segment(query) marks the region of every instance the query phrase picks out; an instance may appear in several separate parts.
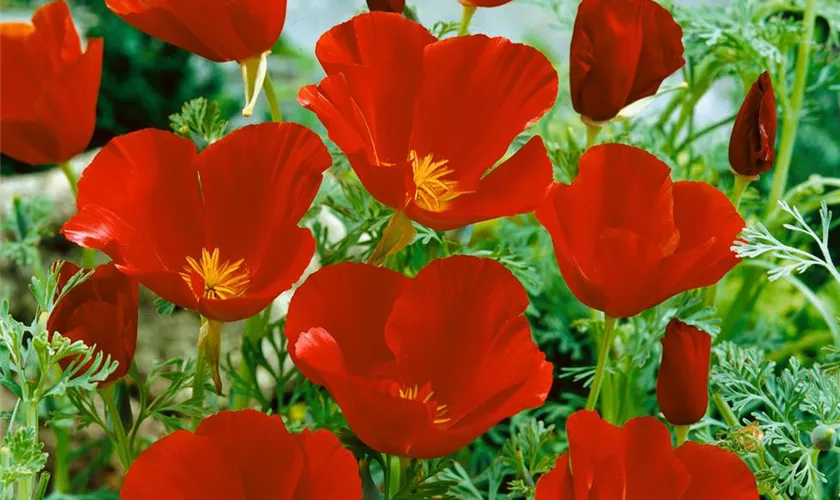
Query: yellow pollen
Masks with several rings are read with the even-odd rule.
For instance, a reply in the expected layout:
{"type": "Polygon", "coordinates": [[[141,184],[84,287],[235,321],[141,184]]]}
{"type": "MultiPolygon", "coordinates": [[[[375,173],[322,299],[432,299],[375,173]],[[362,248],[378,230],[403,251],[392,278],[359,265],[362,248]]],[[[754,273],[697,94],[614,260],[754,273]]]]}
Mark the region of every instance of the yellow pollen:
{"type": "MultiPolygon", "coordinates": [[[[400,387],[397,392],[402,399],[415,400],[419,397],[421,390],[418,385],[413,385],[405,388],[400,387]]],[[[452,418],[443,418],[449,410],[448,405],[443,404],[436,406],[436,417],[433,421],[434,424],[443,424],[450,421],[452,418]]],[[[432,399],[434,392],[430,390],[422,400],[423,403],[427,403],[432,399]]]]}
{"type": "Polygon", "coordinates": [[[215,248],[212,253],[203,248],[200,263],[191,257],[187,257],[187,263],[180,275],[192,289],[193,283],[193,275],[198,275],[204,282],[203,298],[212,299],[226,299],[238,296],[245,292],[250,282],[248,271],[244,266],[244,258],[232,263],[228,261],[220,262],[219,248],[215,248]]]}
{"type": "Polygon", "coordinates": [[[439,212],[446,209],[447,203],[465,192],[457,190],[458,182],[444,178],[455,171],[447,167],[448,160],[435,161],[430,153],[421,159],[415,151],[410,151],[408,160],[412,163],[413,175],[413,181],[416,187],[414,198],[416,204],[425,210],[439,212]]]}

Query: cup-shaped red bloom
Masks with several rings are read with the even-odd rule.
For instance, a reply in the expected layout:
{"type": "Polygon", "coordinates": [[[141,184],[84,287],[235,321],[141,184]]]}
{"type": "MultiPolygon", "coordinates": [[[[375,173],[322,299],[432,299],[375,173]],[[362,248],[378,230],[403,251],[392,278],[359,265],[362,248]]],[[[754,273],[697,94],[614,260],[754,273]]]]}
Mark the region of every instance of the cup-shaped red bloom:
{"type": "Polygon", "coordinates": [[[583,0],[579,7],[574,26],[570,50],[570,89],[574,109],[587,120],[594,122],[607,121],[615,117],[621,109],[636,101],[655,94],[664,79],[684,65],[681,29],[668,11],[653,0],[583,0]]]}
{"type": "Polygon", "coordinates": [[[326,430],[289,434],[280,416],[269,416],[254,410],[221,411],[203,420],[194,433],[180,430],[164,437],[140,454],[127,473],[120,494],[122,500],[171,499],[282,500],[355,500],[361,498],[361,484],[356,461],[352,453],[344,448],[333,434],[326,430]]]}
{"type": "Polygon", "coordinates": [[[579,174],[571,185],[555,184],[535,214],[551,235],[560,271],[574,295],[583,303],[612,317],[630,317],[684,291],[714,284],[740,261],[729,248],[746,224],[723,193],[706,183],[685,181],[671,182],[669,167],[649,153],[634,147],[618,144],[605,144],[590,148],[580,159],[579,174]]]}
{"type": "Polygon", "coordinates": [[[314,254],[315,243],[310,231],[297,225],[311,203],[321,183],[322,172],[331,165],[331,157],[318,135],[300,125],[266,123],[240,128],[198,153],[192,141],[167,132],[149,129],[117,137],[107,144],[85,171],[79,183],[78,212],[61,229],[68,239],[85,247],[100,249],[112,258],[120,270],[136,277],[156,294],[180,306],[198,311],[207,318],[220,321],[233,321],[253,316],[298,279],[314,254]]]}
{"type": "Polygon", "coordinates": [[[734,123],[729,145],[729,161],[732,168],[736,173],[744,176],[755,177],[762,173],[768,172],[772,167],[775,156],[775,144],[777,128],[777,116],[775,95],[769,73],[765,70],[751,86],[739,110],[734,123]]]}
{"type": "Polygon", "coordinates": [[[400,13],[400,14],[404,11],[406,4],[405,0],[367,0],[367,4],[370,11],[378,11],[400,13]]]}
{"type": "Polygon", "coordinates": [[[581,410],[571,415],[567,421],[569,451],[558,458],[555,468],[541,477],[536,487],[536,500],[575,500],[600,499],[649,500],[707,500],[717,498],[729,500],[759,500],[755,478],[749,468],[733,453],[714,446],[687,442],[676,449],[672,449],[671,438],[666,425],[652,417],[640,417],[629,420],[623,427],[617,427],[601,419],[596,412],[581,410]]]}
{"type": "Polygon", "coordinates": [[[663,348],[663,355],[657,378],[656,394],[660,408],[668,421],[673,424],[682,426],[691,425],[701,420],[708,406],[708,384],[711,347],[711,336],[698,328],[687,324],[675,318],[668,323],[665,335],[661,340],[663,348]]]}
{"type": "Polygon", "coordinates": [[[294,362],[311,381],[325,386],[338,403],[351,428],[364,443],[378,451],[403,456],[423,458],[441,457],[460,449],[502,420],[524,409],[538,406],[545,401],[552,382],[552,366],[534,343],[524,313],[529,301],[523,287],[507,269],[493,260],[462,256],[433,261],[412,279],[378,266],[345,263],[323,268],[310,277],[298,288],[291,302],[285,330],[294,362]]]}
{"type": "Polygon", "coordinates": [[[66,162],[86,149],[94,131],[101,74],[103,41],[98,38],[90,39],[84,53],[67,4],[62,0],[58,0],[37,9],[31,23],[0,23],[0,43],[2,50],[0,61],[0,134],[2,138],[0,151],[13,158],[34,165],[66,162]]]}
{"type": "Polygon", "coordinates": [[[375,12],[359,15],[325,33],[317,43],[316,54],[328,76],[320,84],[303,87],[299,95],[300,104],[316,113],[327,129],[330,137],[346,154],[361,181],[376,199],[414,220],[441,231],[480,221],[528,212],[536,208],[552,178],[552,169],[540,137],[534,137],[518,152],[485,175],[505,154],[514,138],[554,104],[559,78],[549,62],[536,48],[478,34],[438,41],[422,25],[394,14],[375,12]]]}
{"type": "MultiPolygon", "coordinates": [[[[107,383],[117,380],[125,375],[131,367],[136,347],[138,320],[138,284],[136,280],[118,271],[113,262],[96,268],[91,276],[67,292],[58,302],[50,313],[47,323],[47,329],[50,334],[56,332],[73,341],[82,341],[89,347],[96,346],[96,351],[118,362],[118,367],[103,383],[107,383]]],[[[58,274],[58,292],[60,293],[70,279],[79,272],[80,268],[69,262],[64,262],[58,274]]],[[[59,362],[65,370],[76,358],[66,358],[59,362]]]]}
{"type": "Polygon", "coordinates": [[[218,62],[231,61],[242,61],[269,51],[279,38],[285,21],[287,0],[244,0],[213,2],[202,0],[106,0],[107,7],[130,25],[154,37],[210,60],[218,62]]]}

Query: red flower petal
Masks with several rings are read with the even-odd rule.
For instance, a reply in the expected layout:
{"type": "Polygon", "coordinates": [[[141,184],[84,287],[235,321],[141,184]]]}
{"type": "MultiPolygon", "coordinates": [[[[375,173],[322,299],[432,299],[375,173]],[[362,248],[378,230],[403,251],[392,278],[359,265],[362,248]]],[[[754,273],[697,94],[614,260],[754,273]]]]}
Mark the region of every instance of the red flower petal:
{"type": "MultiPolygon", "coordinates": [[[[117,380],[125,375],[131,367],[136,347],[138,316],[138,285],[135,280],[117,271],[113,262],[96,268],[89,278],[69,291],[56,305],[50,313],[47,325],[48,332],[57,332],[74,341],[82,340],[88,346],[96,346],[96,351],[110,357],[119,363],[117,370],[106,379],[105,383],[117,380]]],[[[80,269],[72,263],[66,262],[62,265],[58,278],[58,291],[62,290],[66,284],[80,269]]],[[[60,361],[63,370],[67,368],[75,358],[66,358],[60,361]]],[[[88,368],[84,366],[82,373],[88,368]]]]}
{"type": "Polygon", "coordinates": [[[132,26],[150,35],[213,61],[239,61],[269,51],[279,37],[285,21],[286,0],[267,2],[263,0],[241,0],[214,4],[210,6],[202,2],[186,2],[170,0],[106,0],[107,7],[132,26]]]}
{"type": "Polygon", "coordinates": [[[665,500],[680,499],[687,489],[691,479],[673,452],[670,434],[666,426],[653,417],[638,417],[630,420],[624,425],[625,445],[624,469],[626,476],[626,499],[631,500],[665,500]]]}
{"type": "MultiPolygon", "coordinates": [[[[384,364],[393,362],[393,356],[386,343],[382,333],[394,302],[410,280],[401,274],[379,267],[347,263],[342,263],[322,268],[312,275],[296,290],[290,304],[284,332],[291,347],[296,344],[300,335],[313,327],[324,328],[340,347],[349,371],[363,376],[384,364]]],[[[317,372],[301,367],[306,376],[317,383],[323,383],[317,372]]],[[[290,356],[297,363],[296,351],[290,348],[290,356]]]]}
{"type": "Polygon", "coordinates": [[[570,49],[570,82],[573,105],[577,112],[594,121],[605,121],[614,118],[622,108],[637,100],[655,94],[663,80],[683,65],[682,31],[668,11],[652,0],[584,0],[580,5],[576,19],[570,49]]]}
{"type": "Polygon", "coordinates": [[[612,456],[621,456],[624,448],[624,439],[622,429],[611,424],[600,418],[597,412],[582,410],[574,413],[568,418],[566,425],[569,444],[569,451],[574,484],[575,498],[588,498],[589,491],[595,478],[598,467],[612,456]]]}
{"type": "Polygon", "coordinates": [[[361,480],[358,471],[358,465],[352,453],[342,447],[336,436],[325,430],[320,430],[313,433],[305,429],[301,434],[294,435],[304,455],[303,470],[297,486],[293,500],[340,500],[362,498],[361,480]]]}
{"type": "Polygon", "coordinates": [[[665,335],[661,340],[663,348],[663,355],[657,379],[656,393],[659,405],[667,420],[675,425],[691,425],[701,420],[708,406],[708,383],[711,346],[711,336],[698,328],[684,323],[676,319],[672,319],[667,326],[665,335]]]}
{"type": "Polygon", "coordinates": [[[489,38],[483,35],[453,37],[430,45],[425,51],[422,80],[417,97],[410,147],[420,157],[432,154],[435,160],[447,160],[447,168],[454,170],[453,177],[468,191],[473,189],[482,175],[504,155],[514,138],[551,108],[555,101],[558,88],[557,73],[543,54],[530,46],[513,43],[503,38],[489,38]]]}
{"type": "Polygon", "coordinates": [[[462,4],[467,6],[486,7],[484,8],[501,6],[511,2],[513,0],[459,0],[462,4]]]}
{"type": "Polygon", "coordinates": [[[552,367],[532,341],[529,326],[523,315],[529,301],[523,287],[505,267],[495,261],[467,256],[456,256],[434,261],[421,270],[395,303],[385,329],[386,340],[395,356],[400,375],[404,381],[421,386],[430,382],[435,401],[448,406],[449,430],[456,432],[462,428],[480,427],[470,441],[504,417],[526,408],[540,405],[545,399],[552,383],[552,367]],[[520,391],[524,385],[536,390],[520,391]]]}
{"type": "Polygon", "coordinates": [[[401,14],[405,8],[405,0],[367,0],[367,4],[370,11],[376,11],[393,12],[401,14]]]}
{"type": "Polygon", "coordinates": [[[560,456],[557,460],[554,468],[540,477],[536,485],[536,500],[575,500],[574,491],[571,472],[569,468],[569,453],[567,452],[560,456]]]}
{"type": "Polygon", "coordinates": [[[122,271],[139,277],[144,284],[165,299],[186,307],[196,307],[195,298],[178,272],[182,270],[187,255],[200,255],[204,237],[204,226],[196,172],[192,162],[196,149],[191,141],[166,132],[148,129],[115,138],[104,147],[85,171],[79,182],[78,213],[63,226],[62,233],[70,240],[85,247],[100,249],[111,257],[122,271]]]}
{"type": "Polygon", "coordinates": [[[712,498],[724,498],[728,500],[758,500],[759,496],[755,478],[750,470],[739,457],[728,451],[709,445],[704,445],[691,442],[686,442],[675,450],[675,454],[689,473],[691,477],[690,486],[680,500],[706,500],[712,498]]]}
{"type": "Polygon", "coordinates": [[[731,134],[729,146],[729,161],[732,169],[740,175],[749,176],[756,176],[771,169],[775,158],[775,144],[777,128],[777,119],[775,95],[769,73],[765,70],[751,86],[736,117],[731,134]]]}
{"type": "Polygon", "coordinates": [[[85,54],[81,52],[80,42],[67,6],[63,1],[57,1],[38,9],[33,17],[33,27],[20,23],[3,23],[0,29],[4,54],[0,66],[4,99],[0,103],[0,128],[3,136],[2,153],[31,164],[59,163],[67,161],[85,150],[93,133],[102,62],[102,39],[90,39],[85,54]]]}

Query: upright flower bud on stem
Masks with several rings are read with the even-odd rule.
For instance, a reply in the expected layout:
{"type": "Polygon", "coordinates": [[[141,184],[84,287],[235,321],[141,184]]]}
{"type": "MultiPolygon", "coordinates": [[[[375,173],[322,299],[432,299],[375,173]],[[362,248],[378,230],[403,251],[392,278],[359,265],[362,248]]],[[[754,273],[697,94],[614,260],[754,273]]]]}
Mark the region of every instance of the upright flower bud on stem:
{"type": "Polygon", "coordinates": [[[657,399],[660,407],[667,420],[675,426],[678,442],[684,441],[690,426],[701,420],[708,406],[708,383],[711,346],[711,336],[699,329],[675,318],[671,320],[661,341],[663,348],[663,355],[657,379],[657,399]]]}

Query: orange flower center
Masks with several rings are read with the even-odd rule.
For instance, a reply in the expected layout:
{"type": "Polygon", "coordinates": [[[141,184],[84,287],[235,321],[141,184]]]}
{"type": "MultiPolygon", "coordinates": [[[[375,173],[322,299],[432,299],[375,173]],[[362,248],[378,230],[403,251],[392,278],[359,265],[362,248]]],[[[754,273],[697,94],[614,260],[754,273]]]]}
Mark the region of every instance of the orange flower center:
{"type": "MultiPolygon", "coordinates": [[[[418,400],[422,394],[422,403],[428,403],[434,395],[434,391],[430,390],[428,384],[421,389],[417,384],[405,387],[400,387],[398,390],[399,397],[410,400],[418,400]]],[[[443,424],[450,421],[451,419],[444,416],[448,413],[448,405],[437,405],[435,409],[435,414],[436,418],[432,422],[436,424],[443,424]]]]}
{"type": "Polygon", "coordinates": [[[221,262],[218,247],[211,252],[203,247],[200,263],[191,257],[187,257],[187,263],[180,275],[196,293],[203,287],[203,297],[210,299],[226,299],[238,296],[245,292],[250,282],[248,271],[244,266],[244,258],[232,263],[228,261],[221,262]],[[196,282],[201,279],[201,283],[196,282]]]}
{"type": "Polygon", "coordinates": [[[447,203],[465,192],[457,190],[457,182],[453,180],[448,180],[444,178],[455,171],[447,167],[448,160],[435,161],[431,154],[421,158],[414,150],[409,153],[409,160],[412,164],[413,174],[413,180],[416,187],[414,198],[416,204],[425,210],[439,212],[446,209],[447,203]]]}

